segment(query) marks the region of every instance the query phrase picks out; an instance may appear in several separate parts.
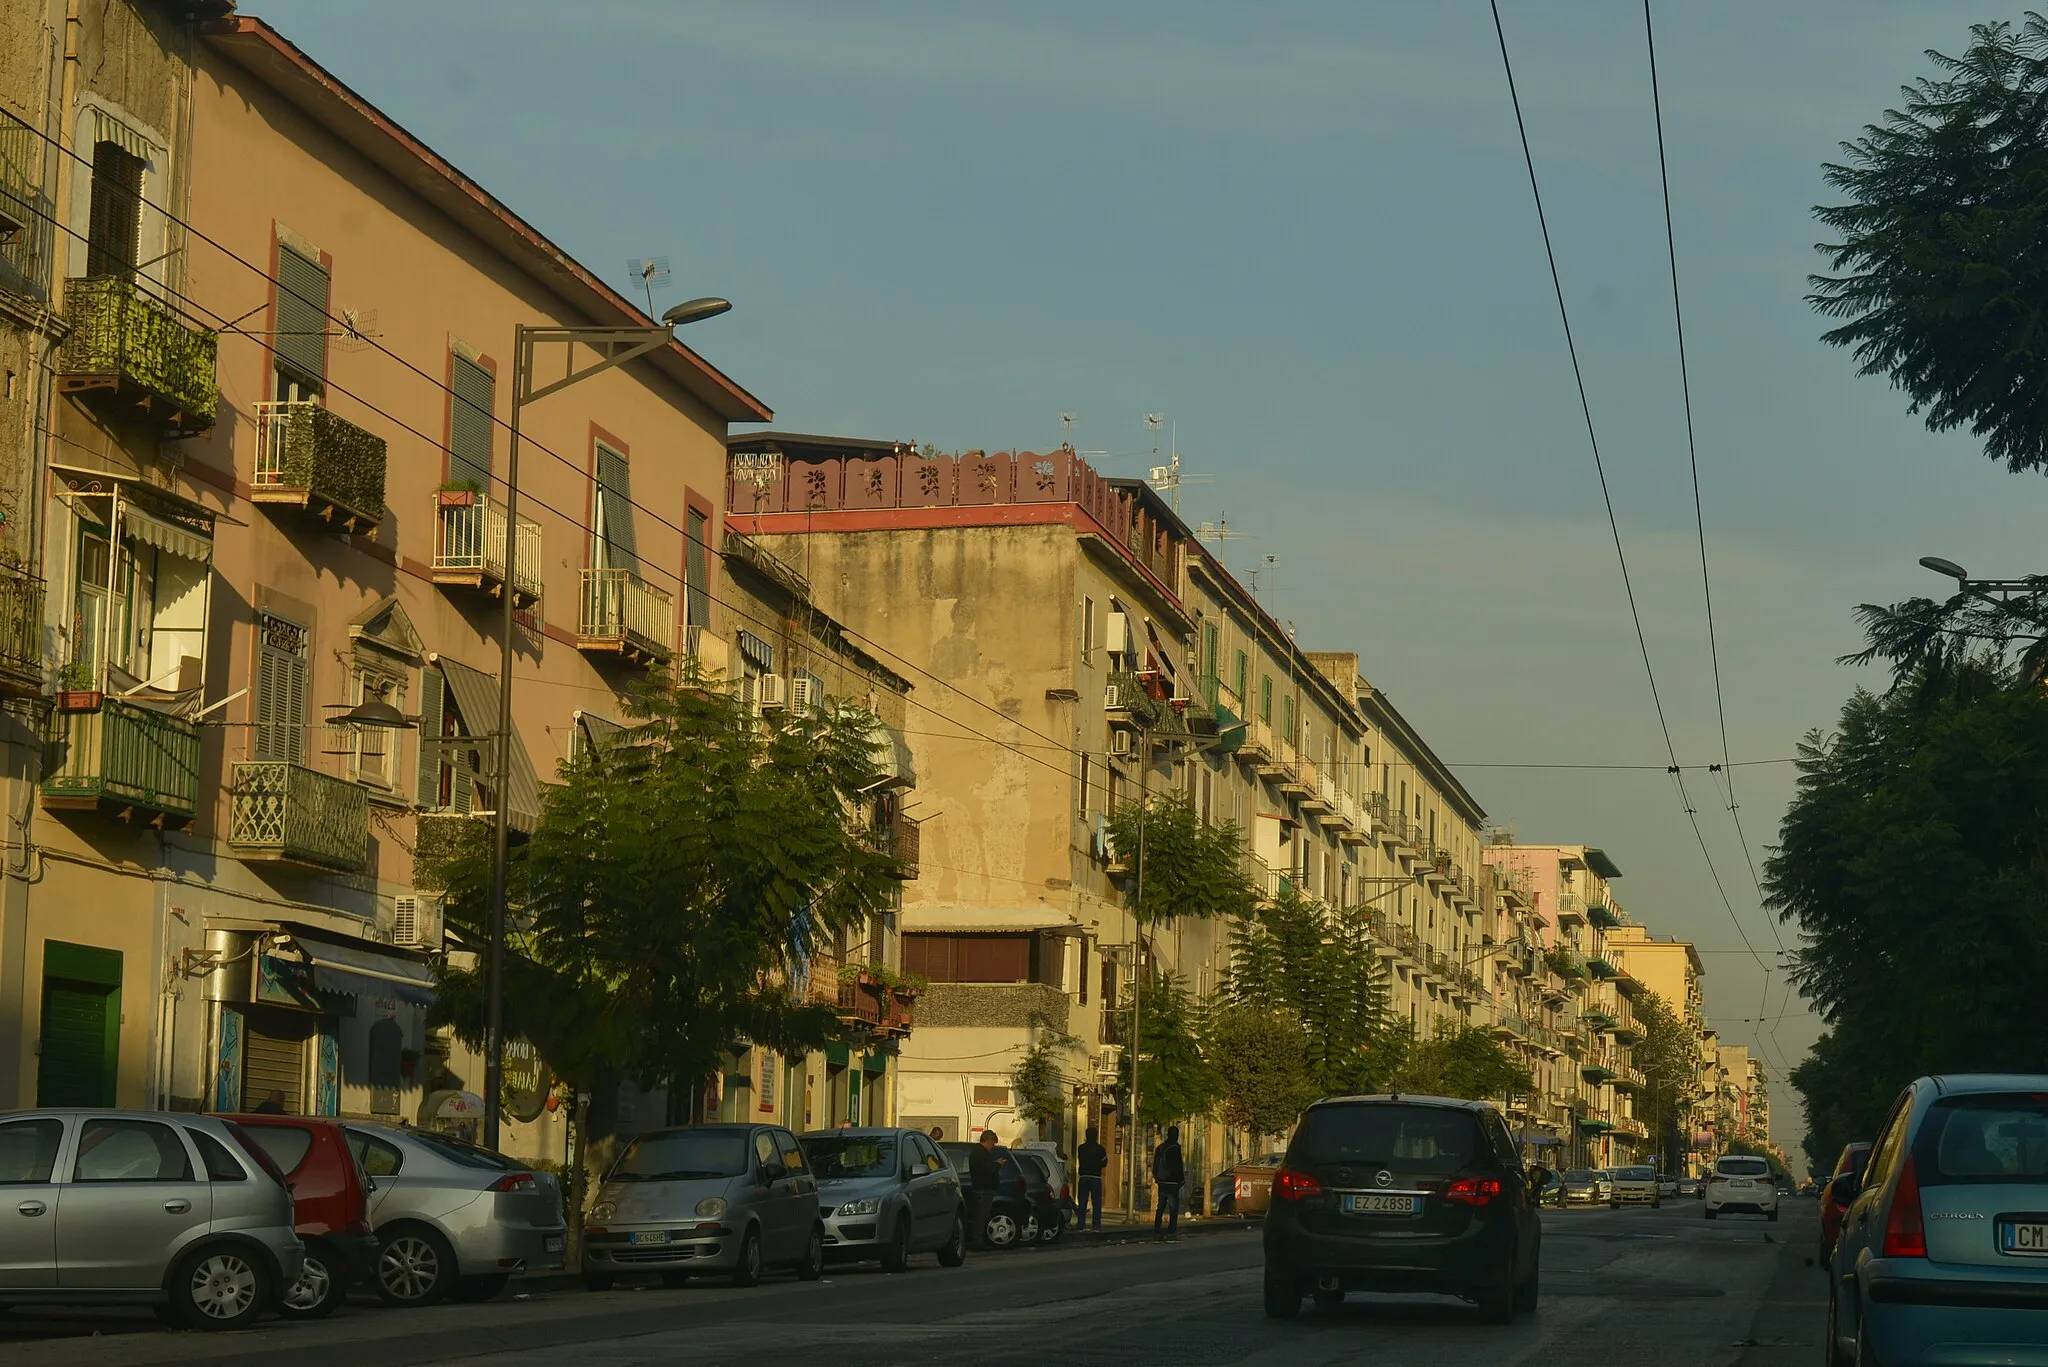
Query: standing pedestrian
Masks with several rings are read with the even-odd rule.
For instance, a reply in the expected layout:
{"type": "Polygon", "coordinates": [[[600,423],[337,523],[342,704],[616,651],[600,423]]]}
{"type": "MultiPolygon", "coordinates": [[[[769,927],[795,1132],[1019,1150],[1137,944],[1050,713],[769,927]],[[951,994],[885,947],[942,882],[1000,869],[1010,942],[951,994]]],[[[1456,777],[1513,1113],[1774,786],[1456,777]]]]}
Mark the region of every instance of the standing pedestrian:
{"type": "Polygon", "coordinates": [[[1099,1141],[1097,1128],[1091,1127],[1086,1130],[1084,1141],[1077,1150],[1079,1203],[1076,1228],[1089,1228],[1089,1203],[1093,1203],[1093,1230],[1100,1233],[1103,1210],[1104,1178],[1108,1150],[1099,1141]]]}
{"type": "Polygon", "coordinates": [[[1177,1126],[1169,1126],[1164,1141],[1155,1149],[1152,1157],[1153,1179],[1158,1189],[1154,1226],[1156,1237],[1162,1240],[1176,1236],[1185,1171],[1177,1126]]]}
{"type": "Polygon", "coordinates": [[[987,1247],[986,1231],[1001,1174],[1001,1163],[997,1155],[997,1137],[992,1128],[984,1128],[979,1137],[979,1142],[970,1155],[970,1185],[972,1193],[973,1211],[971,1235],[978,1246],[987,1247]]]}
{"type": "Polygon", "coordinates": [[[276,1114],[281,1115],[287,1113],[284,1092],[280,1089],[272,1089],[255,1109],[256,1114],[276,1114]]]}

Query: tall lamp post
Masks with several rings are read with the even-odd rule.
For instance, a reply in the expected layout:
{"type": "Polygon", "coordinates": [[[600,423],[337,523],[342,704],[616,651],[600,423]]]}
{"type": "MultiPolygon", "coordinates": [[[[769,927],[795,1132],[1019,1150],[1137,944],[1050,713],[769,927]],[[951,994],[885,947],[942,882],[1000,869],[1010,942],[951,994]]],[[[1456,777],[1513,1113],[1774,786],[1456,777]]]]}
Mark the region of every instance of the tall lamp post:
{"type": "Polygon", "coordinates": [[[503,957],[506,925],[509,848],[509,787],[512,747],[512,691],[517,574],[517,504],[522,411],[526,405],[671,344],[673,328],[724,314],[733,307],[727,299],[708,297],[691,300],[665,311],[658,325],[618,327],[557,327],[517,325],[515,329],[509,451],[505,479],[501,650],[491,902],[486,971],[487,1012],[485,1052],[483,1144],[490,1149],[498,1148],[502,1109],[503,1015],[503,957]],[[533,371],[537,348],[556,343],[567,349],[561,377],[540,382],[533,371]],[[597,360],[577,368],[575,349],[580,345],[596,353],[597,360]]]}

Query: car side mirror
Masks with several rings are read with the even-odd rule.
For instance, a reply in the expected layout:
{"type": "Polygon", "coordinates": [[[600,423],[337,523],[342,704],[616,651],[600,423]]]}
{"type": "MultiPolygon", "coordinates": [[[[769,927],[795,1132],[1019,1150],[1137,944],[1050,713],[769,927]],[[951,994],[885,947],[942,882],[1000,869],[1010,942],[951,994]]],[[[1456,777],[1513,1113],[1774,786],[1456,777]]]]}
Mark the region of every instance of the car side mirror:
{"type": "Polygon", "coordinates": [[[779,1162],[763,1162],[760,1166],[760,1175],[764,1183],[770,1183],[784,1179],[789,1174],[786,1166],[779,1162]]]}
{"type": "Polygon", "coordinates": [[[1845,1173],[1834,1178],[1827,1189],[1829,1198],[1836,1204],[1845,1207],[1853,1201],[1861,1190],[1860,1176],[1853,1173],[1845,1173]]]}
{"type": "Polygon", "coordinates": [[[378,1185],[375,1179],[366,1175],[364,1179],[365,1191],[372,1194],[379,1190],[378,1185]]]}

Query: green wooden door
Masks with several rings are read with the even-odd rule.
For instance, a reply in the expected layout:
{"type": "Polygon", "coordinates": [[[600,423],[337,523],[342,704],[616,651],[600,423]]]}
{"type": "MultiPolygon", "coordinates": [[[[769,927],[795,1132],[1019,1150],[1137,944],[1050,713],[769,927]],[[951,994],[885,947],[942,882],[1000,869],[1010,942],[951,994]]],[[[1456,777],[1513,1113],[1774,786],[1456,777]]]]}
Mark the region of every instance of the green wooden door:
{"type": "Polygon", "coordinates": [[[45,978],[37,1104],[46,1107],[115,1105],[115,1066],[109,1043],[114,1034],[113,990],[101,985],[45,978]]]}

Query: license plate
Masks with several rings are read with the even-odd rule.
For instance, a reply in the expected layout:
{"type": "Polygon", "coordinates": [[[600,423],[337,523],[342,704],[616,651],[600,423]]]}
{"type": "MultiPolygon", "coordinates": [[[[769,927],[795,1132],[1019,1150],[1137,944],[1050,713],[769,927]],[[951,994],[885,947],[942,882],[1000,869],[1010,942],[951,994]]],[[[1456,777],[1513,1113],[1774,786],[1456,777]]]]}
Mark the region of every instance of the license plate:
{"type": "Polygon", "coordinates": [[[544,1236],[544,1253],[558,1253],[563,1251],[564,1245],[564,1240],[562,1236],[544,1236]]]}
{"type": "Polygon", "coordinates": [[[669,1233],[665,1231],[633,1231],[629,1237],[629,1243],[636,1245],[663,1245],[669,1241],[669,1233]]]}
{"type": "Polygon", "coordinates": [[[1416,1215],[1420,1208],[1420,1198],[1408,1195],[1356,1194],[1344,1197],[1344,1208],[1348,1213],[1375,1214],[1416,1215]]]}
{"type": "Polygon", "coordinates": [[[2048,1258],[2048,1221],[2004,1222],[1999,1227],[1999,1247],[2002,1252],[2010,1255],[2048,1258]]]}

